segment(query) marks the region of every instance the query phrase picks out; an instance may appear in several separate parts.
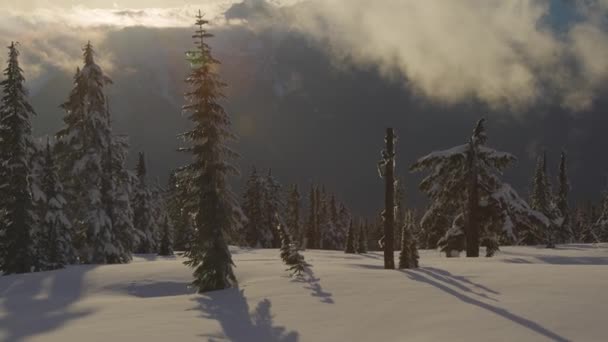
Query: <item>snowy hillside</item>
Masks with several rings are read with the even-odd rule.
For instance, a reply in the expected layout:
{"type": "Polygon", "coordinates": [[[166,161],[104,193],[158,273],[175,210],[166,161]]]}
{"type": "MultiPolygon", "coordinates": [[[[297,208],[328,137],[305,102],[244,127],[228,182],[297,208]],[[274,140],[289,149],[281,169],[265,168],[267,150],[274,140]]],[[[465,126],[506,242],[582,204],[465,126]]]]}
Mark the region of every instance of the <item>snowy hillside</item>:
{"type": "Polygon", "coordinates": [[[276,250],[232,249],[241,288],[199,295],[187,288],[192,272],[177,259],[141,255],[128,265],[74,266],[58,271],[0,277],[0,341],[327,341],[605,341],[608,312],[606,288],[608,284],[608,245],[569,245],[553,250],[530,247],[506,247],[494,258],[465,259],[445,259],[435,251],[421,251],[421,269],[413,271],[383,271],[381,254],[351,255],[327,251],[308,251],[304,254],[313,267],[303,281],[289,279],[276,250]]]}

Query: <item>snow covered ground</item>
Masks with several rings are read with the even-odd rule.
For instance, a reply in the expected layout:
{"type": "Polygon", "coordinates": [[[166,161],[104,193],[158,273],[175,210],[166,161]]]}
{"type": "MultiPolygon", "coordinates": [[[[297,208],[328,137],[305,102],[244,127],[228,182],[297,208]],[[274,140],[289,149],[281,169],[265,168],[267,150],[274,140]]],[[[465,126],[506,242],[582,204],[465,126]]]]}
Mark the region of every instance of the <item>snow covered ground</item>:
{"type": "Polygon", "coordinates": [[[0,277],[0,341],[248,341],[503,341],[608,341],[608,245],[566,245],[554,250],[530,247],[506,247],[494,258],[465,259],[446,259],[434,251],[421,251],[421,268],[415,271],[383,270],[381,254],[352,255],[327,251],[308,251],[304,254],[312,266],[304,280],[297,281],[288,277],[275,250],[232,249],[241,288],[199,295],[187,288],[192,272],[177,258],[138,256],[131,265],[75,266],[59,271],[0,277]]]}

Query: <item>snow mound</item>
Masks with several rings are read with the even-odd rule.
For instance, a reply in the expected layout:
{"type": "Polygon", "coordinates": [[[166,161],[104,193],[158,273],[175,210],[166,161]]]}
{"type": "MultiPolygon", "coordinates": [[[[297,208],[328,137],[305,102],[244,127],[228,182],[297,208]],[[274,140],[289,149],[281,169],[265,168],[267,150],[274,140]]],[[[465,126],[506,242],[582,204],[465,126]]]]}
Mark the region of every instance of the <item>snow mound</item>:
{"type": "Polygon", "coordinates": [[[192,274],[179,257],[168,258],[149,255],[136,256],[134,262],[124,265],[74,266],[58,271],[0,277],[0,341],[245,341],[249,342],[294,341],[507,341],[606,341],[605,319],[608,315],[606,288],[608,284],[608,245],[565,245],[553,250],[533,247],[503,247],[496,257],[473,259],[460,258],[446,259],[435,251],[421,251],[421,268],[417,270],[383,270],[381,253],[353,255],[329,251],[305,251],[305,258],[312,266],[301,280],[289,278],[276,250],[232,249],[240,287],[201,295],[188,288],[192,274]]]}

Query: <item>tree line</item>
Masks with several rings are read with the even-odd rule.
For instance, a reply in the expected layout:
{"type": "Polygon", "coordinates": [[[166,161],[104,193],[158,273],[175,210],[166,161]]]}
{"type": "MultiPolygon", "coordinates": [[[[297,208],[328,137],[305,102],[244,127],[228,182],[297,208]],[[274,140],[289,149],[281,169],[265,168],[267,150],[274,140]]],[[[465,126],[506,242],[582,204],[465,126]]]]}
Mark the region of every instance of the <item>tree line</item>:
{"type": "Polygon", "coordinates": [[[5,274],[50,270],[78,263],[110,264],[130,262],[133,253],[155,253],[172,256],[174,249],[184,251],[185,264],[195,269],[193,285],[201,292],[237,286],[229,244],[259,248],[280,248],[280,256],[294,274],[303,273],[306,265],[299,251],[305,249],[342,250],[346,253],[365,253],[370,249],[383,250],[385,268],[395,268],[393,251],[400,250],[398,268],[418,267],[418,248],[439,248],[451,257],[465,250],[468,257],[477,257],[483,245],[487,257],[495,254],[501,245],[540,244],[553,248],[557,243],[606,241],[608,237],[608,195],[600,210],[593,206],[569,210],[570,185],[567,174],[567,155],[562,151],[559,165],[556,191],[552,190],[545,152],[539,156],[529,201],[524,200],[502,177],[502,172],[517,160],[513,155],[489,147],[483,118],[463,144],[419,158],[410,168],[410,172],[428,172],[418,188],[429,197],[429,204],[419,218],[415,210],[405,208],[404,182],[395,177],[396,133],[388,128],[378,170],[385,183],[385,209],[373,220],[358,218],[323,185],[311,184],[304,207],[301,191],[296,184],[283,189],[270,170],[260,173],[253,167],[241,199],[231,190],[230,180],[239,173],[233,161],[239,156],[229,145],[236,139],[231,129],[230,117],[221,104],[225,85],[217,73],[220,62],[213,57],[207,41],[214,36],[205,29],[208,23],[199,11],[193,36],[194,48],[186,54],[191,70],[186,79],[187,88],[183,110],[192,123],[192,128],[180,135],[184,146],[178,150],[191,157],[190,163],[172,171],[167,185],[153,184],[148,178],[144,153],[139,153],[135,170],[127,168],[128,137],[113,134],[112,114],[106,89],[112,82],[95,60],[95,52],[90,42],[83,47],[83,65],[76,69],[71,90],[61,106],[65,113],[63,127],[43,144],[32,137],[31,119],[37,114],[28,100],[23,71],[19,65],[18,43],[10,44],[8,64],[3,74],[0,110],[0,269],[5,274]]]}

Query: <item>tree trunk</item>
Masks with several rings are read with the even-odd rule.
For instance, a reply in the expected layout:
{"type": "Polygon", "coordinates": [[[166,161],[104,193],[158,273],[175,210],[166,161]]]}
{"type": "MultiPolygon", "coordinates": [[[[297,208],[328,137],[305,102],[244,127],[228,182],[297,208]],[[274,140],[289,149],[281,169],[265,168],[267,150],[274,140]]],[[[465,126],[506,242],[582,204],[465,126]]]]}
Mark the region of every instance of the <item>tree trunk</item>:
{"type": "Polygon", "coordinates": [[[385,143],[386,141],[386,147],[384,159],[385,163],[385,199],[384,222],[384,269],[395,269],[394,256],[394,231],[395,217],[394,213],[395,203],[395,181],[394,177],[395,159],[395,148],[394,144],[395,140],[393,128],[388,128],[386,134],[385,143]]]}
{"type": "Polygon", "coordinates": [[[467,206],[465,216],[466,255],[468,257],[479,257],[479,210],[478,206],[479,202],[478,183],[478,177],[476,147],[471,140],[468,155],[469,180],[467,188],[467,206]]]}

